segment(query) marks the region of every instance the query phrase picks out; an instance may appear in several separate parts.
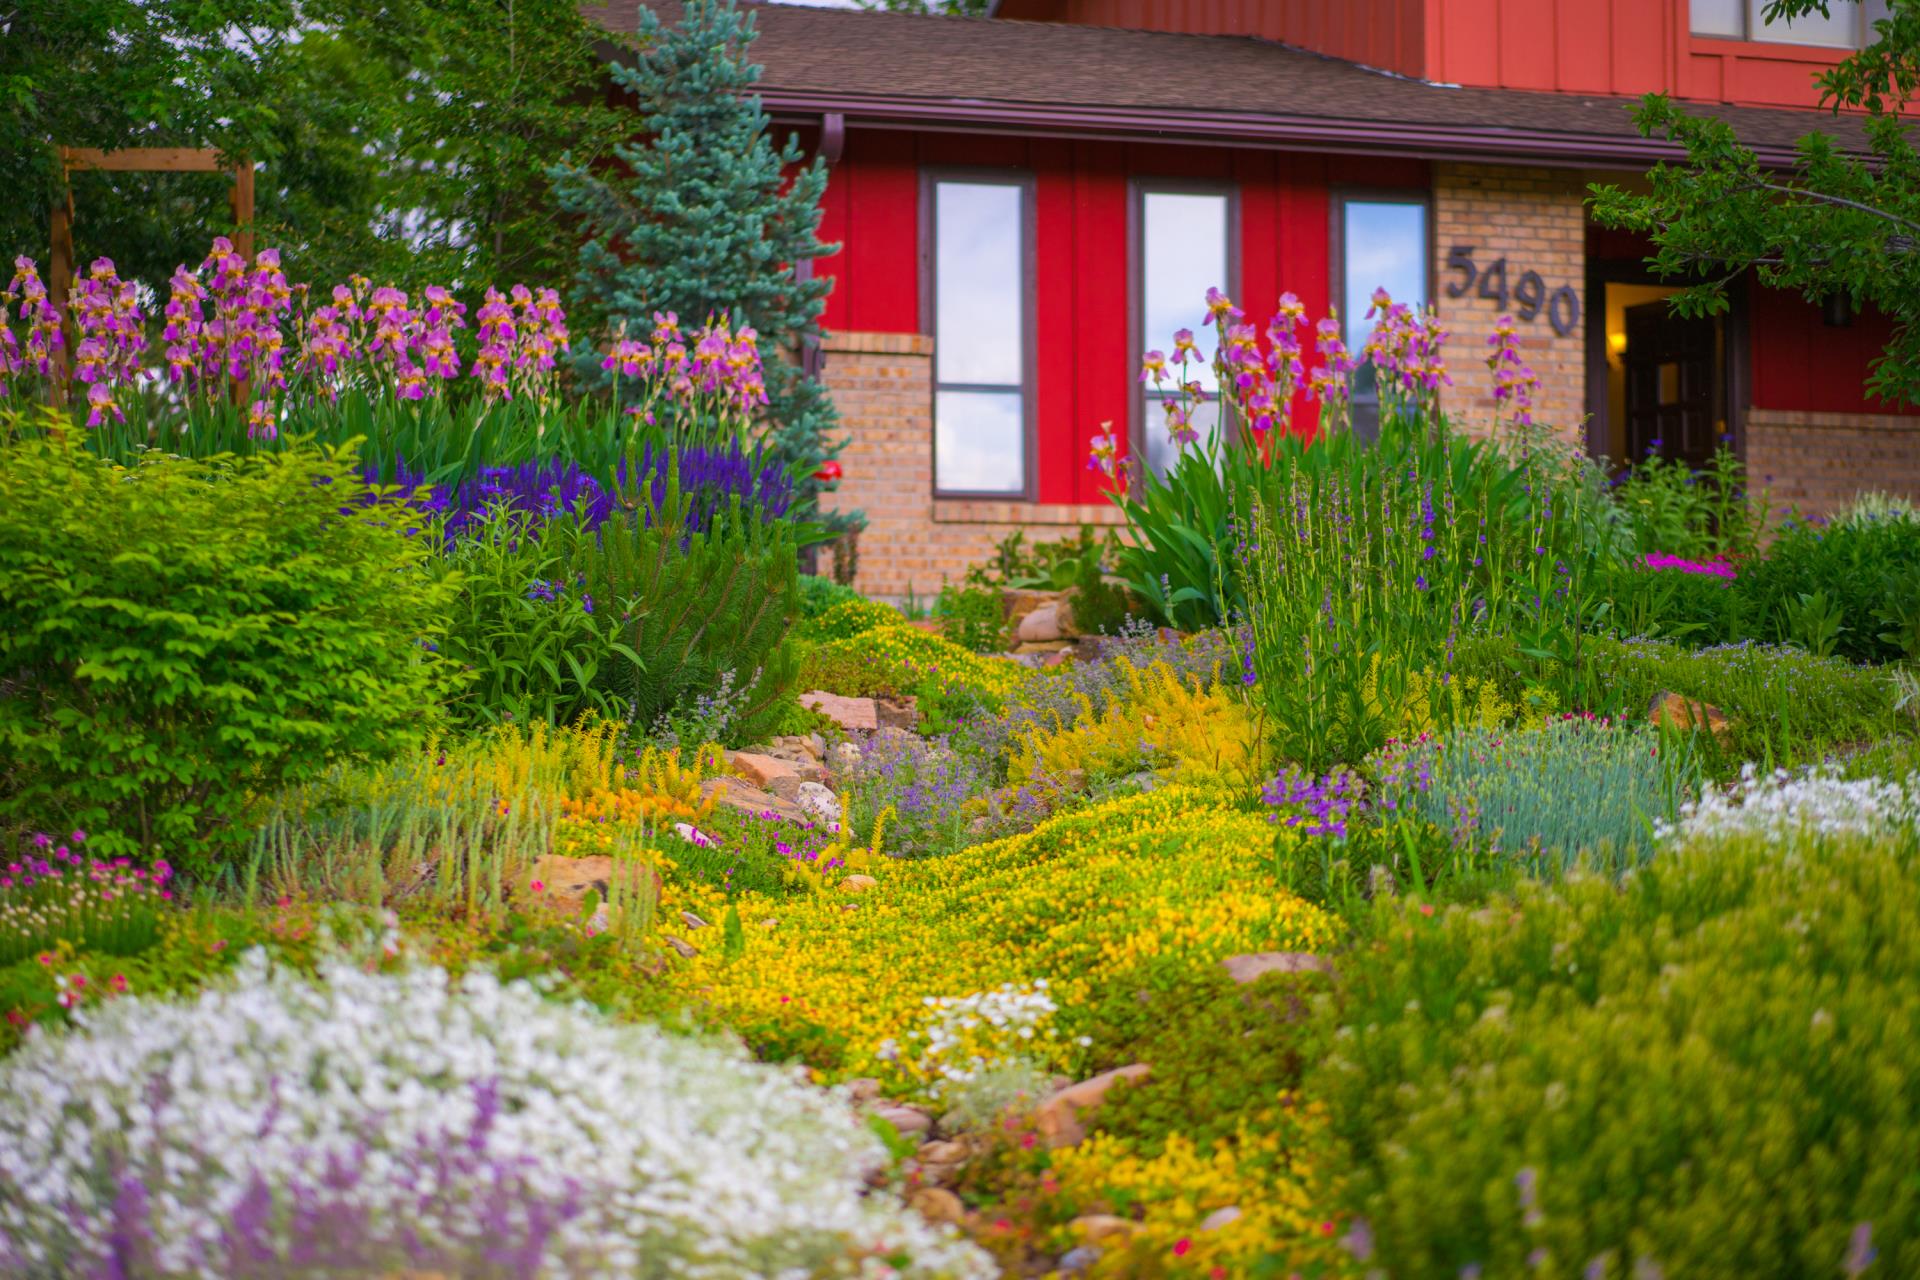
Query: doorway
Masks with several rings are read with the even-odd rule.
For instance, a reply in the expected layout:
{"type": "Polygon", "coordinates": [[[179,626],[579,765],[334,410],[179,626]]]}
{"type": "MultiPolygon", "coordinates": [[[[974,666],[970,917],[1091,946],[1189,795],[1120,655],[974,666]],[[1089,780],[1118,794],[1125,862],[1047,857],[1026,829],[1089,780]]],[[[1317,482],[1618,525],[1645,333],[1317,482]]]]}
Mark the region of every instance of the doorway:
{"type": "Polygon", "coordinates": [[[1737,367],[1744,330],[1743,295],[1736,290],[1730,311],[1714,317],[1680,317],[1670,307],[1677,286],[1654,279],[1639,262],[1589,259],[1589,291],[1601,323],[1589,326],[1588,368],[1589,452],[1618,467],[1656,455],[1693,468],[1705,467],[1723,440],[1741,451],[1738,385],[1744,371],[1737,367]]]}
{"type": "Polygon", "coordinates": [[[1723,379],[1718,376],[1719,329],[1714,317],[1677,317],[1665,299],[1623,307],[1626,342],[1621,361],[1624,390],[1624,457],[1636,460],[1658,455],[1698,470],[1709,462],[1719,437],[1724,434],[1723,379]]]}

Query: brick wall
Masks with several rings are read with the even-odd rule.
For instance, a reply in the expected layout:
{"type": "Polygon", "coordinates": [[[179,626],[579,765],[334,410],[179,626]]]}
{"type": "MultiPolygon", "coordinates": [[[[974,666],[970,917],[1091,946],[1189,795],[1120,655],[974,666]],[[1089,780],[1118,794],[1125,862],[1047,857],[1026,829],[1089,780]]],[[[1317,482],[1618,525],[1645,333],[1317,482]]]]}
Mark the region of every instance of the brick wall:
{"type": "Polygon", "coordinates": [[[1436,302],[1451,335],[1446,351],[1453,384],[1442,400],[1456,424],[1476,433],[1490,429],[1494,410],[1491,374],[1485,364],[1489,337],[1502,313],[1515,314],[1521,354],[1541,379],[1535,394],[1535,420],[1549,425],[1570,444],[1583,445],[1586,413],[1586,334],[1584,186],[1579,174],[1569,171],[1437,163],[1434,173],[1436,302]],[[1511,294],[1527,270],[1540,273],[1548,296],[1566,284],[1580,300],[1580,316],[1564,337],[1554,333],[1545,303],[1531,322],[1519,320],[1521,305],[1511,294]],[[1479,296],[1480,282],[1457,298],[1448,296],[1448,287],[1464,283],[1464,275],[1445,266],[1455,246],[1469,246],[1480,273],[1504,257],[1509,300],[1504,310],[1496,300],[1479,296]]]}
{"type": "MultiPolygon", "coordinates": [[[[937,593],[944,579],[958,580],[969,566],[989,557],[997,541],[1023,526],[1032,540],[1073,535],[1080,524],[1119,524],[1119,513],[1108,504],[1062,505],[996,500],[934,500],[932,489],[931,337],[893,333],[835,333],[826,338],[824,376],[849,442],[841,455],[844,479],[827,504],[834,509],[861,509],[869,525],[859,537],[856,586],[866,594],[898,599],[911,590],[921,598],[937,593]]],[[[831,553],[824,558],[822,572],[831,572],[831,553]]]]}
{"type": "Polygon", "coordinates": [[[1769,493],[1777,516],[1793,505],[1807,515],[1831,513],[1861,491],[1881,489],[1920,502],[1920,415],[1842,414],[1753,409],[1746,416],[1747,468],[1753,484],[1769,493]]]}

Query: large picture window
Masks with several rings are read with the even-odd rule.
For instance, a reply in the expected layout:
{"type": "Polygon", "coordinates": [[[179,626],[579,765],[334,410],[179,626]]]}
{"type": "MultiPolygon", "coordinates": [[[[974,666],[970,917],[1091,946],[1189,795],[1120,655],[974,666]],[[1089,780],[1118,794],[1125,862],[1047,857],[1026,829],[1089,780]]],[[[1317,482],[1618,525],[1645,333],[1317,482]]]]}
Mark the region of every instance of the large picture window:
{"type": "Polygon", "coordinates": [[[934,361],[934,481],[936,493],[1024,497],[1029,491],[1030,352],[1028,254],[1029,186],[1021,179],[939,177],[932,182],[931,212],[934,361]]]}
{"type": "MultiPolygon", "coordinates": [[[[1367,316],[1374,290],[1384,287],[1394,301],[1419,310],[1429,302],[1430,262],[1429,210],[1425,196],[1356,194],[1342,196],[1336,203],[1338,294],[1346,342],[1357,360],[1374,324],[1367,316]]],[[[1353,426],[1364,434],[1374,430],[1378,421],[1378,396],[1371,364],[1363,364],[1354,376],[1353,426]]]]}
{"type": "Polygon", "coordinates": [[[1205,297],[1210,287],[1236,293],[1231,246],[1233,215],[1231,192],[1223,189],[1165,188],[1143,183],[1136,191],[1136,259],[1140,267],[1136,305],[1136,354],[1155,349],[1168,358],[1168,374],[1163,384],[1143,383],[1136,448],[1154,472],[1163,474],[1177,458],[1179,447],[1168,428],[1167,401],[1180,399],[1180,381],[1199,382],[1204,400],[1184,427],[1204,440],[1219,428],[1218,380],[1209,358],[1218,341],[1205,327],[1205,297]],[[1203,356],[1184,365],[1175,363],[1176,333],[1189,329],[1203,356]]]}
{"type": "Polygon", "coordinates": [[[1814,11],[1796,18],[1768,23],[1764,13],[1768,0],[1690,0],[1690,31],[1696,35],[1740,40],[1853,49],[1869,43],[1872,22],[1888,15],[1887,0],[1832,0],[1827,15],[1814,11]]]}

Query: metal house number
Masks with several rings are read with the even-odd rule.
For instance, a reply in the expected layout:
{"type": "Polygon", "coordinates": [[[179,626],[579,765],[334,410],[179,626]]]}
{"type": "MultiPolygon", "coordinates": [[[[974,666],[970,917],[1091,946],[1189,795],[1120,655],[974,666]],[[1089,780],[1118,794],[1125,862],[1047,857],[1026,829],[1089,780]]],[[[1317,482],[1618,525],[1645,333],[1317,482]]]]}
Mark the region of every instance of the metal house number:
{"type": "Polygon", "coordinates": [[[1544,310],[1555,335],[1567,337],[1579,322],[1581,306],[1578,294],[1571,285],[1563,285],[1549,293],[1543,277],[1535,270],[1523,271],[1509,290],[1507,258],[1500,257],[1482,269],[1474,262],[1475,245],[1456,245],[1449,252],[1446,269],[1461,273],[1464,278],[1446,285],[1447,296],[1454,298],[1463,297],[1478,284],[1477,297],[1494,301],[1503,312],[1513,303],[1513,314],[1524,323],[1536,320],[1544,310]]]}

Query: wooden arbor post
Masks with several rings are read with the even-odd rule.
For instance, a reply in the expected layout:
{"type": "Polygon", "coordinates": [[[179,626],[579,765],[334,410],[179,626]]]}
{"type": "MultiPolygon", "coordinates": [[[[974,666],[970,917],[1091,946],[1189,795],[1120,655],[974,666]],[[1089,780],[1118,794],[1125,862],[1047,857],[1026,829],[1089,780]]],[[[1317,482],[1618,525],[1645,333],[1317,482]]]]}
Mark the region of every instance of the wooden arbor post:
{"type": "MultiPolygon", "coordinates": [[[[242,154],[231,166],[222,164],[218,152],[208,148],[132,148],[113,150],[60,147],[63,195],[51,212],[50,258],[47,285],[52,304],[64,319],[75,275],[73,236],[74,203],[70,184],[65,181],[67,175],[82,170],[155,172],[230,172],[234,180],[229,201],[236,229],[235,244],[242,257],[250,261],[253,255],[254,175],[251,160],[242,154]]],[[[55,385],[64,386],[69,351],[64,343],[59,354],[60,376],[55,385]]]]}

